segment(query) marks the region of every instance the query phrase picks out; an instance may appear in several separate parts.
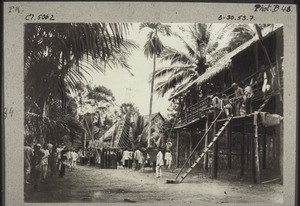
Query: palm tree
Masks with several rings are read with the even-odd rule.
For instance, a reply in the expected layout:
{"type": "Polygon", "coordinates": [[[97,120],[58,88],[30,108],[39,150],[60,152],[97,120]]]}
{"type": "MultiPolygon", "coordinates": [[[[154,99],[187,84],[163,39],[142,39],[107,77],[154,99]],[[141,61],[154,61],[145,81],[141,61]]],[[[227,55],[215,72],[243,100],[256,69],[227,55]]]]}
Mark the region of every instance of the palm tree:
{"type": "MultiPolygon", "coordinates": [[[[171,34],[170,26],[161,24],[162,23],[142,23],[139,29],[141,30],[146,28],[150,29],[150,31],[147,36],[147,40],[144,46],[144,53],[147,58],[153,58],[153,70],[151,82],[150,102],[149,113],[149,117],[151,116],[152,112],[153,95],[154,85],[154,78],[156,67],[156,58],[160,56],[164,49],[164,46],[159,37],[159,34],[170,36],[171,34]]],[[[151,118],[149,118],[149,125],[148,143],[148,147],[150,147],[151,124],[151,118]]]]}
{"type": "Polygon", "coordinates": [[[170,61],[170,66],[161,68],[155,72],[155,78],[158,79],[168,77],[159,82],[156,86],[156,91],[163,96],[168,91],[172,89],[179,90],[195,80],[199,76],[203,74],[206,70],[220,59],[226,54],[254,36],[254,30],[247,25],[227,24],[222,27],[219,31],[213,32],[212,28],[212,24],[195,24],[188,27],[187,33],[190,41],[177,34],[174,34],[182,41],[186,51],[182,51],[169,47],[165,48],[161,55],[161,61],[170,61]],[[226,38],[227,44],[222,43],[226,38]],[[233,41],[228,40],[229,36],[233,41]],[[221,42],[224,46],[219,46],[221,42]]]}
{"type": "MultiPolygon", "coordinates": [[[[34,70],[33,75],[28,75],[30,82],[36,75],[36,70],[41,75],[39,79],[44,78],[40,81],[51,82],[44,88],[47,92],[51,88],[58,89],[61,97],[63,113],[65,108],[65,98],[67,91],[67,87],[72,90],[78,89],[78,82],[84,80],[84,73],[89,73],[92,69],[97,71],[104,72],[106,67],[112,67],[118,64],[129,70],[130,66],[126,62],[126,57],[130,52],[130,48],[137,48],[133,42],[125,40],[124,36],[129,30],[129,24],[118,24],[94,23],[92,24],[27,24],[25,27],[25,77],[34,70]],[[49,77],[55,80],[56,81],[47,81],[49,77]]],[[[46,93],[40,92],[38,93],[48,96],[50,92],[46,93]]],[[[45,96],[42,100],[46,101],[45,96]]]]}
{"type": "MultiPolygon", "coordinates": [[[[129,31],[129,24],[105,23],[81,24],[83,23],[73,24],[25,24],[25,48],[24,52],[25,56],[25,107],[27,112],[31,112],[35,111],[37,115],[44,114],[44,118],[51,116],[48,111],[51,103],[60,100],[57,106],[61,108],[61,114],[65,115],[67,111],[68,96],[71,91],[77,91],[81,86],[81,82],[85,80],[84,74],[89,74],[90,71],[97,71],[104,72],[106,67],[112,67],[116,65],[120,65],[130,71],[130,67],[127,63],[127,57],[130,53],[131,49],[137,47],[133,42],[127,41],[124,37],[129,31]]],[[[32,116],[28,115],[26,117],[30,118],[32,116]]]]}

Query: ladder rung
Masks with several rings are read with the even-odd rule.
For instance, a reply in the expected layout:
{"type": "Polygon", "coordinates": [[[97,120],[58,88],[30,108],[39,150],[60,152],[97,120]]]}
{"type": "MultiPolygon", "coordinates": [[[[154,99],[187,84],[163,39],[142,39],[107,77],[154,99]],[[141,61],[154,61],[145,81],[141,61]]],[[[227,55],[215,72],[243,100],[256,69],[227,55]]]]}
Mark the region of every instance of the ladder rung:
{"type": "Polygon", "coordinates": [[[180,181],[181,183],[184,179],[198,163],[209,149],[219,137],[220,135],[228,124],[232,118],[232,117],[228,119],[219,130],[219,131],[213,139],[202,152],[201,154],[196,160],[187,170],[182,176],[179,177],[181,177],[181,181],[180,181]]]}

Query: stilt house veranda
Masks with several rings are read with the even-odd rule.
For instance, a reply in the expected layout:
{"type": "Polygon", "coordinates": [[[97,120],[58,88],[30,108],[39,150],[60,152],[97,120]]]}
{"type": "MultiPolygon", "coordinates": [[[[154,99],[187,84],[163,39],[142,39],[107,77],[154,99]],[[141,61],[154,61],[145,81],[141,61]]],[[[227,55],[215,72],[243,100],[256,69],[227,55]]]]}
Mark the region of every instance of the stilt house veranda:
{"type": "Polygon", "coordinates": [[[283,58],[283,26],[275,26],[262,31],[261,39],[257,35],[226,55],[199,77],[171,95],[170,100],[178,104],[178,111],[177,122],[174,128],[177,136],[176,168],[180,168],[185,164],[192,168],[196,165],[206,170],[210,169],[212,178],[217,178],[219,168],[239,171],[241,176],[253,176],[253,181],[258,183],[276,177],[282,181],[283,159],[283,68],[282,64],[283,58]],[[231,99],[235,98],[232,83],[236,83],[244,90],[245,84],[250,83],[254,93],[251,103],[252,111],[246,115],[240,116],[227,117],[211,104],[211,96],[218,94],[226,94],[231,99]],[[268,92],[263,93],[264,77],[266,77],[271,87],[268,92]],[[182,142],[188,142],[188,146],[182,149],[182,142]],[[183,133],[190,133],[190,135],[180,135],[183,133]]]}

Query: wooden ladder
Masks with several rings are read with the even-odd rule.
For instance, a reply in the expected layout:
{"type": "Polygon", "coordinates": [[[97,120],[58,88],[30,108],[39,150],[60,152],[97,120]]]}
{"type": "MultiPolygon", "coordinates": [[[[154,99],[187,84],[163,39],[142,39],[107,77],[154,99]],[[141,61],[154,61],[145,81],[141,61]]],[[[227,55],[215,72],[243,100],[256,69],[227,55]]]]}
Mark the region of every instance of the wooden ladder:
{"type": "MultiPolygon", "coordinates": [[[[224,123],[221,128],[220,128],[218,132],[213,139],[202,152],[200,156],[197,159],[184,174],[179,177],[182,178],[178,181],[181,183],[188,175],[192,170],[199,162],[204,156],[213,145],[220,136],[229,123],[233,117],[229,117],[224,123]]],[[[179,173],[175,179],[177,179],[180,173],[179,173]]],[[[212,125],[216,123],[216,121],[214,121],[212,125]]],[[[214,120],[217,120],[218,116],[217,118],[214,120]]],[[[206,137],[206,134],[205,135],[206,137]]]]}

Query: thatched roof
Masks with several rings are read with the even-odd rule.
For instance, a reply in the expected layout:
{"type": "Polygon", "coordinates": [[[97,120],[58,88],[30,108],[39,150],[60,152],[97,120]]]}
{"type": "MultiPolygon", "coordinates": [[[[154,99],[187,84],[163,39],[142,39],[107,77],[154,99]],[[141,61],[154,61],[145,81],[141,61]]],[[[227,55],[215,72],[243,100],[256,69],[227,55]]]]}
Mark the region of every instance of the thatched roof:
{"type": "MultiPolygon", "coordinates": [[[[174,92],[174,93],[169,99],[175,98],[177,96],[187,91],[191,86],[196,85],[194,84],[200,85],[211,79],[213,77],[219,73],[229,68],[228,66],[231,62],[232,58],[243,51],[248,48],[252,45],[259,41],[259,39],[258,35],[255,35],[254,37],[246,42],[227,54],[223,57],[215,64],[212,67],[208,68],[206,72],[193,81],[185,85],[185,86],[178,90],[174,92]]],[[[272,28],[268,27],[263,30],[262,31],[262,37],[266,37],[272,34],[281,28],[282,28],[282,25],[277,25],[279,26],[275,26],[272,28]]]]}

